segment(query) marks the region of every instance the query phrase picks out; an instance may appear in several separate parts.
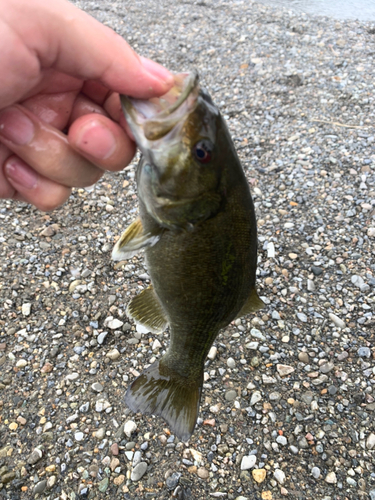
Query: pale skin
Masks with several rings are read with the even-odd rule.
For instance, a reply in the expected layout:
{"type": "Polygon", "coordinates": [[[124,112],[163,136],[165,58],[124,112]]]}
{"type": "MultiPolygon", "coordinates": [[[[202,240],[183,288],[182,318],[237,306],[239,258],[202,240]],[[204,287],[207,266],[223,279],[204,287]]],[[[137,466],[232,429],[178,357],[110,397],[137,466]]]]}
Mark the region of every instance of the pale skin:
{"type": "Polygon", "coordinates": [[[173,84],[173,77],[167,70],[153,61],[138,56],[120,36],[65,0],[0,0],[0,197],[29,202],[44,211],[52,210],[66,201],[73,187],[83,187],[93,185],[106,171],[120,171],[130,162],[135,152],[135,144],[122,116],[119,99],[119,92],[139,98],[148,98],[165,94],[173,84]]]}

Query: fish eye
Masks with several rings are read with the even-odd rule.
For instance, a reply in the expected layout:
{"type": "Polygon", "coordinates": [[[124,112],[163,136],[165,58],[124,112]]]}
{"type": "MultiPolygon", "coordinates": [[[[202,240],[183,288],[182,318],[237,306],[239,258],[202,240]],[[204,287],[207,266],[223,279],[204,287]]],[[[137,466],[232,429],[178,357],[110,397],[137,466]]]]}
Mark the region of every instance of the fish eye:
{"type": "Polygon", "coordinates": [[[209,140],[202,140],[195,144],[193,148],[193,153],[195,157],[199,162],[204,164],[209,162],[212,159],[213,145],[209,140]]]}

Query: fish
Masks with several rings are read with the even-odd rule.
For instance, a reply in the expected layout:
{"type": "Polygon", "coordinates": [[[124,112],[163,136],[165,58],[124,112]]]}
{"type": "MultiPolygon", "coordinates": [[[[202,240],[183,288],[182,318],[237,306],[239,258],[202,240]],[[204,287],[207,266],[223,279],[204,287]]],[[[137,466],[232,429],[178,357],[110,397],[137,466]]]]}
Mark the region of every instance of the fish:
{"type": "Polygon", "coordinates": [[[143,248],[151,285],[131,300],[126,311],[128,316],[154,333],[163,332],[169,325],[170,339],[168,348],[163,356],[148,367],[128,386],[124,403],[135,413],[152,414],[163,418],[177,437],[186,442],[192,436],[197,421],[202,390],[205,359],[220,330],[235,319],[264,307],[255,287],[257,261],[257,230],[255,212],[248,183],[223,117],[207,92],[200,86],[198,72],[175,74],[173,88],[162,97],[143,101],[121,95],[122,110],[142,156],[137,168],[136,177],[139,202],[139,216],[123,233],[113,248],[112,260],[122,261],[130,258],[143,248]]]}

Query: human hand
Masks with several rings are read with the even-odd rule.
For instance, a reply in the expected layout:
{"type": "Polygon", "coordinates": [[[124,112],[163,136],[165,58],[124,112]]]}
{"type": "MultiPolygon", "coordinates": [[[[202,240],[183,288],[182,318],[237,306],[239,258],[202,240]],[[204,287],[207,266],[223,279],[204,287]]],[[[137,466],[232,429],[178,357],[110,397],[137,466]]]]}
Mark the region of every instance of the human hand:
{"type": "Polygon", "coordinates": [[[144,98],[161,95],[169,90],[173,83],[173,78],[167,70],[153,61],[138,56],[120,36],[65,0],[11,0],[0,0],[0,69],[0,198],[11,198],[31,203],[45,211],[55,208],[67,199],[73,187],[82,187],[94,184],[106,170],[114,171],[121,170],[130,162],[135,152],[135,144],[129,135],[122,115],[118,93],[144,98]]]}

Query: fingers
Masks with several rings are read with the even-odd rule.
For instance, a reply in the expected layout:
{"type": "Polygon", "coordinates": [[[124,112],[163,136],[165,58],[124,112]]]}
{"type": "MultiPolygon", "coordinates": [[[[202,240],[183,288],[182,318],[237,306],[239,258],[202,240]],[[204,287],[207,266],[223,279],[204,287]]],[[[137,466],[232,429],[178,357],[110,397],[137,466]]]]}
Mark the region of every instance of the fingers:
{"type": "Polygon", "coordinates": [[[22,102],[22,106],[26,108],[39,118],[39,119],[57,129],[62,130],[67,126],[69,120],[71,120],[71,112],[74,104],[75,105],[77,93],[79,91],[70,91],[72,92],[67,92],[48,94],[39,94],[22,102]]]}
{"type": "Polygon", "coordinates": [[[5,197],[28,202],[34,205],[41,210],[45,211],[49,211],[56,208],[66,201],[70,194],[71,190],[70,188],[54,182],[40,175],[19,158],[13,155],[5,161],[4,170],[4,176],[7,183],[11,188],[13,192],[9,191],[5,197]]]}
{"type": "Polygon", "coordinates": [[[51,68],[83,80],[97,80],[111,90],[141,98],[147,98],[167,92],[173,84],[173,77],[166,69],[152,61],[140,58],[122,38],[113,31],[65,0],[55,0],[51,2],[44,0],[19,0],[12,2],[0,0],[0,7],[3,12],[4,24],[0,27],[10,41],[2,52],[2,70],[6,76],[7,88],[12,88],[11,96],[7,95],[8,103],[19,101],[27,90],[39,84],[40,80],[40,68],[51,68]],[[21,85],[15,88],[16,83],[21,85]]]}
{"type": "Polygon", "coordinates": [[[68,135],[69,141],[73,148],[102,169],[113,171],[117,171],[123,169],[132,159],[135,153],[135,144],[118,124],[105,116],[97,114],[90,114],[82,116],[75,121],[70,128],[68,135]]]}
{"type": "Polygon", "coordinates": [[[80,93],[75,100],[73,109],[70,115],[69,123],[71,124],[80,117],[89,114],[98,114],[108,116],[104,109],[100,105],[81,94],[80,93]]]}
{"type": "Polygon", "coordinates": [[[102,176],[102,171],[88,160],[84,158],[71,147],[65,135],[49,125],[41,121],[32,113],[20,105],[16,105],[5,109],[0,114],[0,141],[40,175],[67,187],[82,187],[94,184],[102,176]]]}

